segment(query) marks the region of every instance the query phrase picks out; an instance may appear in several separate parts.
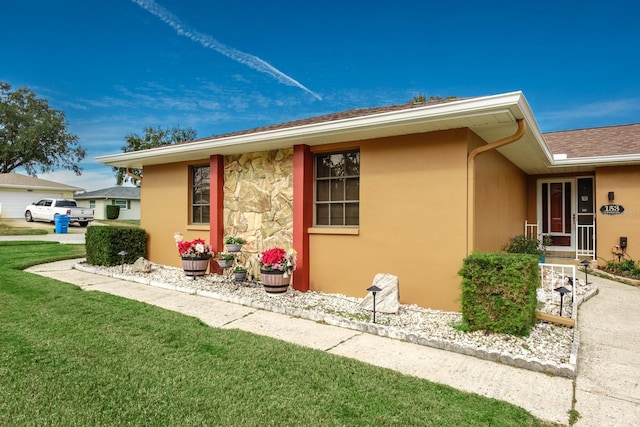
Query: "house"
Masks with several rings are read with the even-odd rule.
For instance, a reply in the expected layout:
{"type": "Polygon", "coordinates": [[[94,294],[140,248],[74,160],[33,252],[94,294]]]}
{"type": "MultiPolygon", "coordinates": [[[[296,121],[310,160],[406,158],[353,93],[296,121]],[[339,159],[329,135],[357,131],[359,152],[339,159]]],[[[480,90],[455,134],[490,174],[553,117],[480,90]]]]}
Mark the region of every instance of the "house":
{"type": "Polygon", "coordinates": [[[119,207],[119,214],[118,219],[136,220],[140,220],[140,189],[136,187],[116,186],[108,188],[75,194],[75,198],[79,206],[81,206],[94,209],[94,216],[96,220],[102,220],[107,219],[106,205],[115,205],[119,207]]]}
{"type": "Polygon", "coordinates": [[[542,134],[529,105],[521,91],[490,96],[354,110],[141,151],[98,157],[98,161],[111,166],[143,169],[141,225],[149,232],[148,256],[156,263],[180,266],[172,234],[182,232],[186,238],[208,237],[216,250],[223,251],[223,237],[236,234],[247,239],[245,262],[255,270],[256,254],[273,246],[297,249],[299,265],[293,276],[294,288],[363,297],[377,272],[390,273],[399,277],[401,302],[445,310],[459,310],[460,280],[458,272],[465,257],[475,251],[496,251],[531,224],[532,232],[551,235],[554,254],[607,261],[625,236],[628,256],[640,259],[640,125],[542,134]]]}
{"type": "Polygon", "coordinates": [[[0,174],[0,218],[5,219],[18,219],[24,217],[24,211],[26,206],[43,198],[73,198],[74,192],[83,189],[80,188],[21,174],[12,172],[0,174]]]}

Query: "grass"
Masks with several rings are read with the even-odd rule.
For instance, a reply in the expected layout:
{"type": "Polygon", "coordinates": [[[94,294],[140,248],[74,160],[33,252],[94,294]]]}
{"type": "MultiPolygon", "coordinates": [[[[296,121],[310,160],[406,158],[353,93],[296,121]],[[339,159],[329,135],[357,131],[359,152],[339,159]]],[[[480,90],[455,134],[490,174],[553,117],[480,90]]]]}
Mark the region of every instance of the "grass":
{"type": "Polygon", "coordinates": [[[49,232],[45,229],[26,227],[15,227],[4,223],[0,223],[0,236],[7,236],[12,235],[10,236],[23,235],[38,235],[49,234],[49,232]]]}
{"type": "Polygon", "coordinates": [[[97,292],[85,292],[74,286],[21,271],[29,265],[83,255],[84,246],[36,242],[0,242],[0,426],[70,425],[114,425],[339,426],[351,425],[496,426],[534,426],[543,424],[521,408],[352,360],[240,331],[210,328],[196,319],[142,303],[97,292]]]}

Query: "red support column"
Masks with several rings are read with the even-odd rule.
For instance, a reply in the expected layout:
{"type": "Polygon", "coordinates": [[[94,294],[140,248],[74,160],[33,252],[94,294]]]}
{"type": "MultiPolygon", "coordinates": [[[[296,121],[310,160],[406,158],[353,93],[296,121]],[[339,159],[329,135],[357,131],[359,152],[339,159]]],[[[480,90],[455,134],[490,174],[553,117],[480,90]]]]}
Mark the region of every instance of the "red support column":
{"type": "Polygon", "coordinates": [[[296,290],[303,291],[308,291],[310,284],[309,243],[309,238],[308,229],[312,226],[313,218],[313,155],[308,145],[294,145],[293,164],[293,247],[297,252],[297,267],[293,275],[293,286],[296,290]]]}
{"type": "MultiPolygon", "coordinates": [[[[211,155],[210,160],[210,240],[213,250],[220,253],[224,247],[224,157],[221,155],[211,155]]],[[[219,269],[215,263],[211,263],[211,270],[213,272],[215,268],[217,273],[222,273],[222,269],[219,269]]]]}

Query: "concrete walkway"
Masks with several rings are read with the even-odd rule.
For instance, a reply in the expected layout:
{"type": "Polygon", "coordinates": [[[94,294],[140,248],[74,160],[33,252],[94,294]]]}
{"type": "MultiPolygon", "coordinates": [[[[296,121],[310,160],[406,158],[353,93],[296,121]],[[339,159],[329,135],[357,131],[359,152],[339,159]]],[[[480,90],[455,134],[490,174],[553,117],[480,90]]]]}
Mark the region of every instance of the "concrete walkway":
{"type": "Polygon", "coordinates": [[[579,311],[579,328],[581,337],[575,393],[576,402],[575,408],[582,417],[575,425],[580,427],[595,426],[602,427],[640,426],[640,288],[630,286],[604,279],[589,276],[589,280],[597,284],[599,294],[582,305],[579,311]]]}
{"type": "MultiPolygon", "coordinates": [[[[386,338],[207,298],[73,270],[75,260],[33,266],[27,271],[78,285],[84,290],[104,292],[144,302],[199,318],[212,327],[234,328],[279,339],[391,369],[410,375],[451,386],[457,389],[509,402],[524,408],[537,417],[550,422],[567,424],[574,397],[574,381],[503,365],[472,357],[386,338]]],[[[577,426],[635,426],[640,424],[640,371],[637,366],[640,354],[640,290],[603,279],[593,278],[601,290],[601,294],[586,302],[580,312],[579,322],[582,340],[579,358],[578,378],[575,384],[576,410],[582,415],[577,426]]]]}

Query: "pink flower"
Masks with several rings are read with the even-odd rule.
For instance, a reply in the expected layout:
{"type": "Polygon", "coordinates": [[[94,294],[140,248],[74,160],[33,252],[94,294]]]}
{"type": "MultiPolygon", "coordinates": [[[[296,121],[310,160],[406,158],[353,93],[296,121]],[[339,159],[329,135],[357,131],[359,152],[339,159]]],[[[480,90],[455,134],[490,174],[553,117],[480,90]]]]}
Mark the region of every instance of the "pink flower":
{"type": "Polygon", "coordinates": [[[261,269],[268,271],[276,270],[287,273],[295,270],[296,266],[296,254],[295,250],[284,251],[284,249],[276,247],[263,251],[260,256],[261,269]]]}

